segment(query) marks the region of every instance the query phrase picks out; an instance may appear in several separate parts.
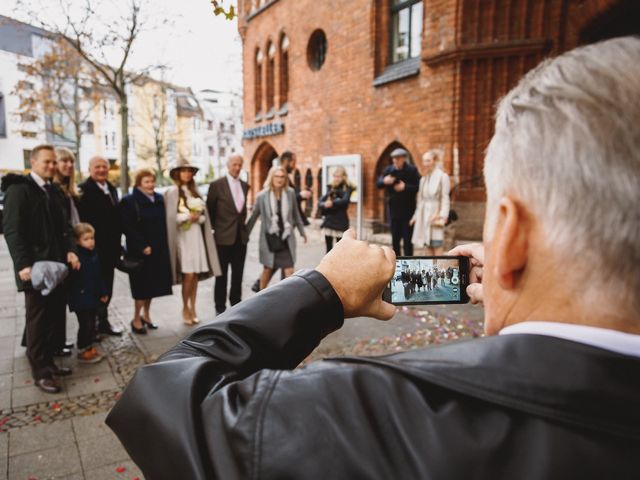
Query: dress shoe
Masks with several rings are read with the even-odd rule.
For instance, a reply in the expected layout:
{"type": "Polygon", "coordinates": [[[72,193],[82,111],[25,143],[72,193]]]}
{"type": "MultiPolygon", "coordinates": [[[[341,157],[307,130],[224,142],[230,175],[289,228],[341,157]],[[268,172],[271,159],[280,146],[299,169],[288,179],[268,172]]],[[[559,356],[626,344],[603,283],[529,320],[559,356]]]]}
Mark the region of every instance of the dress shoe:
{"type": "Polygon", "coordinates": [[[47,378],[44,378],[36,380],[36,385],[42,390],[47,393],[55,394],[60,392],[61,388],[54,379],[47,378]]]}
{"type": "Polygon", "coordinates": [[[147,321],[142,315],[141,317],[141,321],[145,327],[146,326],[149,329],[154,329],[154,330],[159,328],[158,325],[150,321],[147,321]]]}
{"type": "Polygon", "coordinates": [[[257,293],[258,292],[260,291],[260,278],[258,278],[254,283],[251,288],[252,291],[257,293]]]}
{"type": "Polygon", "coordinates": [[[53,355],[57,357],[64,357],[69,356],[72,354],[72,350],[69,348],[63,347],[65,348],[59,349],[61,350],[54,351],[53,355]]]}
{"type": "Polygon", "coordinates": [[[123,332],[121,328],[112,326],[113,325],[108,324],[106,325],[101,325],[98,329],[98,333],[107,335],[116,336],[121,336],[123,332]]]}
{"type": "Polygon", "coordinates": [[[143,326],[140,328],[135,327],[133,320],[131,322],[131,329],[133,333],[140,334],[147,334],[147,330],[143,322],[143,326]]]}
{"type": "Polygon", "coordinates": [[[65,344],[64,348],[72,350],[74,347],[74,343],[65,343],[65,344]]]}
{"type": "Polygon", "coordinates": [[[51,369],[51,373],[55,376],[70,376],[72,373],[72,369],[67,367],[61,367],[55,366],[51,369]]]}

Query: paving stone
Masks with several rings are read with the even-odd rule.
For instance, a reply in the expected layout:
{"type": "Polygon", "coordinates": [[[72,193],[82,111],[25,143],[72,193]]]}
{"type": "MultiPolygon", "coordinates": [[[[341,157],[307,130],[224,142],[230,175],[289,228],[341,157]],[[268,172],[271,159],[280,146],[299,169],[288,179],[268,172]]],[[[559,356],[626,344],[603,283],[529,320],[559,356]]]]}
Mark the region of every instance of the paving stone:
{"type": "Polygon", "coordinates": [[[110,371],[92,375],[66,377],[64,381],[65,390],[67,390],[69,398],[72,398],[81,395],[115,389],[118,385],[112,373],[110,371]]]}
{"type": "MultiPolygon", "coordinates": [[[[15,312],[12,312],[12,316],[7,318],[0,318],[0,337],[8,336],[12,336],[16,335],[16,323],[14,320],[15,312]]],[[[0,304],[3,302],[0,300],[0,304]]]]}
{"type": "Polygon", "coordinates": [[[92,480],[130,480],[136,478],[143,480],[144,476],[137,466],[130,460],[113,463],[89,470],[85,469],[85,478],[92,480]]]}
{"type": "Polygon", "coordinates": [[[8,374],[0,374],[0,391],[8,390],[9,389],[10,391],[12,384],[12,376],[9,372],[8,374]]]}
{"type": "Polygon", "coordinates": [[[72,419],[73,428],[77,441],[80,443],[90,438],[94,438],[112,433],[111,431],[104,422],[108,412],[98,413],[98,414],[83,416],[77,416],[72,419]]]}
{"type": "Polygon", "coordinates": [[[12,384],[13,388],[17,388],[29,386],[34,384],[30,368],[29,370],[15,371],[13,374],[13,380],[12,384]]]}
{"type": "Polygon", "coordinates": [[[74,372],[72,378],[76,376],[94,375],[103,373],[104,372],[111,372],[111,366],[107,358],[104,358],[101,362],[93,364],[85,364],[74,362],[72,366],[74,372]]]}
{"type": "Polygon", "coordinates": [[[51,394],[44,392],[34,385],[26,387],[14,388],[12,392],[12,408],[23,406],[39,403],[50,402],[56,400],[68,399],[68,395],[65,390],[56,394],[51,394]]]}
{"type": "Polygon", "coordinates": [[[0,480],[7,480],[8,460],[8,433],[0,433],[0,480]]]}
{"type": "Polygon", "coordinates": [[[159,338],[155,339],[151,338],[144,338],[141,342],[146,352],[150,355],[160,355],[164,353],[171,348],[176,345],[178,339],[168,337],[170,338],[159,338]]]}
{"type": "Polygon", "coordinates": [[[31,477],[40,479],[61,477],[82,472],[78,451],[76,445],[72,444],[71,445],[59,446],[45,450],[9,457],[9,480],[23,480],[31,477]]]}
{"type": "Polygon", "coordinates": [[[0,359],[0,374],[9,373],[11,373],[13,370],[14,359],[10,359],[6,358],[7,359],[0,359]]]}
{"type": "Polygon", "coordinates": [[[6,336],[0,337],[0,358],[12,358],[14,354],[14,344],[15,338],[12,334],[11,336],[6,336]]]}
{"type": "Polygon", "coordinates": [[[9,456],[11,457],[24,454],[48,449],[54,446],[61,446],[75,443],[71,420],[64,420],[58,422],[25,427],[9,432],[9,456]]]}
{"type": "Polygon", "coordinates": [[[112,432],[101,436],[87,438],[78,442],[78,446],[83,467],[85,473],[89,470],[108,465],[114,462],[131,460],[128,455],[117,438],[112,432]]]}
{"type": "Polygon", "coordinates": [[[11,406],[11,389],[6,389],[8,390],[0,390],[0,410],[9,409],[11,406]]]}
{"type": "Polygon", "coordinates": [[[16,356],[13,360],[13,371],[22,371],[29,370],[30,372],[30,365],[28,359],[23,355],[21,356],[16,356]]]}

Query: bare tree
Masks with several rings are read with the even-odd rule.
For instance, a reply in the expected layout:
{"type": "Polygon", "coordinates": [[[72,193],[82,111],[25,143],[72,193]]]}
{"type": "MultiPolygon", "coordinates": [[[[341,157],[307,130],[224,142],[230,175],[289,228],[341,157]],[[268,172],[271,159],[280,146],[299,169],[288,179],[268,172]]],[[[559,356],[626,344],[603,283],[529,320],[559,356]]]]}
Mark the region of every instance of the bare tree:
{"type": "Polygon", "coordinates": [[[152,13],[150,9],[152,5],[148,0],[118,0],[95,2],[88,0],[57,0],[46,2],[42,0],[19,0],[18,8],[29,13],[31,18],[39,19],[40,26],[64,39],[98,74],[103,82],[111,88],[119,104],[121,134],[120,151],[120,187],[123,193],[127,193],[129,186],[128,158],[129,142],[129,123],[128,86],[158,67],[158,65],[150,66],[133,71],[129,65],[134,46],[142,32],[160,24],[167,24],[168,20],[159,18],[156,10],[152,13]],[[56,15],[46,15],[54,9],[56,15]]]}
{"type": "Polygon", "coordinates": [[[22,123],[44,119],[45,130],[59,139],[73,144],[76,155],[75,171],[81,176],[80,155],[83,130],[95,107],[101,100],[101,90],[95,70],[85,62],[67,42],[59,38],[51,40],[51,48],[43,55],[33,61],[19,64],[19,68],[25,73],[25,80],[17,83],[13,93],[19,97],[19,107],[15,113],[20,116],[22,123]]]}

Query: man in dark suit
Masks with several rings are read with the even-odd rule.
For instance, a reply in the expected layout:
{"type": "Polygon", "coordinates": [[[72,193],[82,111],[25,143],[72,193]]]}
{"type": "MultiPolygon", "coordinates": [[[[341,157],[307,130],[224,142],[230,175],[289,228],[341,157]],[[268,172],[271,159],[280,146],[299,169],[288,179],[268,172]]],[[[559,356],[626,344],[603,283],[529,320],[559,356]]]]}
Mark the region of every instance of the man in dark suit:
{"type": "Polygon", "coordinates": [[[2,178],[2,190],[6,192],[3,223],[4,234],[14,266],[18,291],[25,292],[26,321],[25,334],[27,355],[36,385],[47,393],[57,393],[62,389],[54,376],[62,376],[71,374],[71,369],[57,367],[53,361],[54,335],[57,320],[64,317],[66,306],[66,291],[61,284],[46,296],[34,289],[31,283],[31,273],[34,263],[40,261],[52,261],[69,264],[76,270],[80,265],[75,250],[71,225],[62,204],[63,193],[52,181],[55,170],[55,149],[49,145],[38,145],[31,153],[31,173],[25,176],[9,174],[2,178]]]}
{"type": "Polygon", "coordinates": [[[247,211],[246,202],[249,185],[243,181],[239,177],[244,159],[239,155],[233,155],[228,159],[227,166],[228,171],[225,176],[211,183],[207,197],[207,206],[211,220],[222,273],[215,281],[214,297],[216,312],[220,314],[226,310],[228,267],[231,266],[231,285],[229,293],[229,301],[231,306],[240,302],[242,294],[242,280],[248,240],[245,224],[247,211]]]}
{"type": "Polygon", "coordinates": [[[409,223],[415,211],[416,205],[416,196],[418,191],[420,176],[417,169],[412,165],[408,163],[408,152],[400,147],[391,152],[391,157],[393,164],[386,167],[376,184],[378,188],[386,190],[393,248],[397,256],[401,255],[400,244],[402,239],[405,256],[413,256],[413,246],[411,242],[412,229],[409,223]]]}
{"type": "MultiPolygon", "coordinates": [[[[118,194],[116,189],[108,180],[109,165],[107,160],[102,157],[96,156],[90,160],[89,170],[90,178],[78,186],[82,192],[79,208],[81,221],[91,224],[95,230],[95,238],[96,246],[99,256],[103,281],[107,289],[109,300],[112,298],[115,267],[121,251],[121,237],[122,233],[121,218],[118,206],[118,194]]],[[[110,335],[122,335],[122,327],[112,326],[108,320],[108,302],[100,304],[97,310],[97,329],[98,333],[110,335]]]]}

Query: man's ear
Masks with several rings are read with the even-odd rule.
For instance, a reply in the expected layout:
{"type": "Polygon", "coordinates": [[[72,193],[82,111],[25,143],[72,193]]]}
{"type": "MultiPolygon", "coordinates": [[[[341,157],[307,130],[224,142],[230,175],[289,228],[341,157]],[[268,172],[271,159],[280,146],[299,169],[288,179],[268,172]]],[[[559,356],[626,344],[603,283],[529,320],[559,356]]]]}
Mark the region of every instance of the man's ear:
{"type": "Polygon", "coordinates": [[[526,209],[516,200],[509,197],[504,197],[500,200],[499,207],[498,220],[493,241],[495,245],[494,253],[495,257],[495,268],[497,280],[500,287],[506,290],[511,290],[515,288],[528,259],[529,250],[528,243],[530,223],[526,209]]]}

